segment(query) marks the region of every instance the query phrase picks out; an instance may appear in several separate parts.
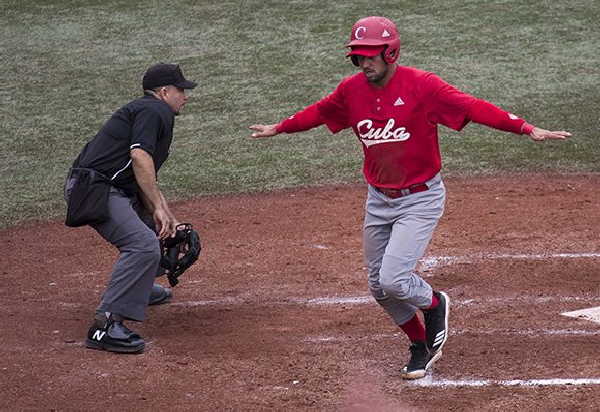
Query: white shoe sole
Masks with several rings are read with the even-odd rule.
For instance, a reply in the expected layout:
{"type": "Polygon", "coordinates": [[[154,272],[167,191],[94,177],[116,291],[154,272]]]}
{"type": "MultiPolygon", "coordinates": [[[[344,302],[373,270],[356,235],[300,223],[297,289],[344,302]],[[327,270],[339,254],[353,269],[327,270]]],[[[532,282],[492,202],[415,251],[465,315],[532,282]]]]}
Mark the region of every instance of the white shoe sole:
{"type": "Polygon", "coordinates": [[[427,364],[426,363],[425,369],[416,370],[409,373],[406,370],[406,366],[402,371],[402,378],[407,380],[411,380],[418,379],[425,377],[426,373],[435,362],[441,358],[442,354],[441,350],[438,350],[433,356],[427,364]]]}

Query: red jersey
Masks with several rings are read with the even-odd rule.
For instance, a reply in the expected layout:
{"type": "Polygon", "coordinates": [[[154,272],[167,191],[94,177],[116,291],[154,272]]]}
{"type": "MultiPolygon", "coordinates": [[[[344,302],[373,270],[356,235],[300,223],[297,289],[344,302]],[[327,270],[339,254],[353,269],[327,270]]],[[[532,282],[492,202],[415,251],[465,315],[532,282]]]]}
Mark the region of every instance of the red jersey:
{"type": "Polygon", "coordinates": [[[504,130],[522,134],[525,124],[529,133],[534,126],[527,125],[525,121],[488,103],[456,89],[432,73],[404,66],[396,66],[394,75],[383,88],[374,87],[362,72],[346,78],[341,82],[333,93],[279,124],[277,128],[278,132],[293,132],[303,130],[324,123],[334,134],[351,126],[362,145],[364,153],[364,175],[367,182],[378,187],[399,189],[426,182],[441,170],[441,158],[438,139],[438,123],[458,131],[472,120],[504,130]]]}

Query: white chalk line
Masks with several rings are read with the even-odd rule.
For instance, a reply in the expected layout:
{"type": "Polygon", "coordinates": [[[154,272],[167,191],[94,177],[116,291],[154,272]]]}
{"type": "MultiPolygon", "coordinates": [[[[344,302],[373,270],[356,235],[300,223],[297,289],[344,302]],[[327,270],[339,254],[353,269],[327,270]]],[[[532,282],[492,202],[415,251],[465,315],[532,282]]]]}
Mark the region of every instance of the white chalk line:
{"type": "MultiPolygon", "coordinates": [[[[511,259],[526,260],[567,259],[594,258],[600,258],[600,253],[594,252],[570,253],[553,253],[531,254],[507,254],[487,253],[483,252],[469,255],[457,256],[431,256],[420,259],[421,270],[428,271],[437,267],[447,266],[459,263],[471,263],[475,261],[486,260],[511,259]]],[[[101,272],[95,271],[89,272],[77,272],[65,274],[67,276],[92,276],[97,275],[101,272]]],[[[317,248],[329,248],[326,246],[320,245],[316,245],[317,248]]]]}
{"type": "MultiPolygon", "coordinates": [[[[460,256],[436,256],[426,257],[420,260],[421,269],[428,271],[435,268],[460,263],[470,263],[476,260],[497,259],[525,259],[540,260],[561,258],[565,259],[592,258],[600,258],[600,253],[592,252],[582,253],[557,253],[535,254],[505,254],[483,253],[460,256]]],[[[295,304],[300,305],[360,305],[372,303],[373,299],[370,295],[365,296],[329,297],[322,297],[307,299],[293,298],[280,302],[267,302],[261,299],[261,303],[291,305],[295,304]]],[[[505,303],[512,301],[516,302],[537,303],[551,302],[558,300],[562,302],[581,301],[591,301],[600,300],[600,297],[557,297],[553,296],[539,297],[524,296],[513,298],[497,298],[485,299],[486,303],[494,302],[505,303]]],[[[204,300],[172,303],[172,305],[183,306],[207,306],[225,304],[239,304],[256,303],[251,299],[241,299],[233,297],[215,300],[204,300]]],[[[460,302],[454,302],[460,305],[478,304],[482,303],[474,298],[460,302]]]]}
{"type": "MultiPolygon", "coordinates": [[[[539,386],[600,385],[600,378],[589,378],[567,379],[569,378],[497,380],[482,379],[466,380],[433,379],[432,375],[408,384],[423,387],[471,387],[500,386],[513,387],[518,386],[531,387],[539,386]]],[[[456,256],[437,256],[423,258],[420,262],[421,270],[428,271],[436,268],[459,263],[469,263],[480,260],[516,259],[529,260],[600,258],[600,253],[558,253],[536,254],[504,254],[483,253],[474,255],[456,256]]],[[[470,333],[537,336],[544,335],[599,335],[600,331],[576,330],[527,330],[469,330],[451,330],[450,335],[470,333]]],[[[347,297],[324,297],[308,299],[291,299],[285,302],[272,302],[277,304],[316,305],[361,305],[373,302],[373,298],[369,296],[351,296],[347,297]]],[[[506,303],[514,301],[531,303],[585,301],[598,301],[600,297],[559,296],[534,297],[530,296],[522,296],[513,298],[501,298],[485,299],[485,304],[496,303],[506,303]]],[[[201,306],[254,303],[246,299],[231,297],[215,300],[176,302],[170,304],[174,306],[201,306]]],[[[348,340],[392,338],[400,334],[377,334],[359,338],[337,337],[310,337],[305,339],[306,342],[337,342],[348,340]]],[[[453,301],[454,305],[468,305],[482,303],[473,298],[461,301],[453,301]]],[[[98,272],[82,273],[72,273],[68,276],[79,276],[94,275],[98,272]]],[[[263,304],[268,302],[261,300],[263,304]]]]}
{"type": "MultiPolygon", "coordinates": [[[[226,297],[220,299],[173,302],[169,305],[187,307],[204,306],[254,304],[259,303],[269,305],[306,305],[310,306],[327,305],[363,305],[373,303],[373,298],[369,295],[364,296],[328,297],[321,297],[305,299],[299,298],[294,298],[271,302],[262,299],[258,296],[253,298],[246,295],[246,297],[226,297]]],[[[592,252],[584,253],[557,253],[535,254],[503,254],[483,253],[460,256],[433,256],[420,259],[421,266],[428,270],[438,267],[459,263],[468,263],[475,260],[496,259],[543,259],[566,258],[574,259],[579,258],[600,258],[600,253],[592,252]]],[[[513,302],[535,304],[550,302],[587,302],[600,301],[600,297],[596,296],[587,297],[575,296],[548,296],[542,297],[521,296],[512,298],[491,298],[479,300],[475,299],[469,299],[461,301],[453,300],[453,305],[476,305],[485,302],[486,304],[497,303],[504,304],[513,302]]],[[[76,272],[68,276],[88,276],[99,272],[90,272],[86,273],[76,272]]]]}
{"type": "MultiPolygon", "coordinates": [[[[467,334],[482,335],[507,336],[528,336],[537,337],[546,335],[547,336],[600,336],[600,330],[566,329],[530,329],[530,328],[518,330],[519,329],[480,329],[466,328],[464,329],[451,329],[449,333],[450,336],[467,334]]],[[[391,334],[371,334],[364,336],[314,336],[303,339],[304,342],[313,343],[336,343],[351,342],[369,340],[377,340],[394,339],[405,336],[404,333],[395,333],[391,334]]]]}
{"type": "MultiPolygon", "coordinates": [[[[250,300],[241,298],[229,297],[220,299],[212,300],[187,301],[179,302],[171,302],[167,304],[170,306],[183,306],[187,307],[204,306],[232,305],[239,305],[241,304],[254,303],[250,300]]],[[[258,301],[255,302],[258,303],[258,301]]]]}
{"type": "MultiPolygon", "coordinates": [[[[189,301],[172,301],[167,305],[178,307],[219,306],[257,305],[272,306],[333,306],[338,305],[343,306],[347,305],[356,306],[376,303],[371,295],[364,296],[332,297],[325,297],[309,299],[290,299],[284,298],[280,301],[269,301],[257,297],[253,299],[248,297],[244,298],[230,297],[219,299],[199,300],[189,301]]],[[[452,301],[453,306],[468,306],[482,304],[507,304],[516,302],[532,304],[537,303],[548,303],[553,301],[560,302],[591,302],[600,301],[600,297],[575,297],[556,296],[543,298],[535,297],[499,298],[482,300],[468,299],[460,301],[456,299],[452,301]]],[[[59,302],[60,307],[75,308],[86,306],[80,302],[59,302]]]]}
{"type": "Polygon", "coordinates": [[[437,267],[446,266],[459,263],[472,263],[473,261],[486,260],[512,259],[525,260],[569,259],[592,258],[600,258],[600,253],[592,252],[585,252],[583,253],[555,253],[533,254],[507,254],[483,253],[460,256],[438,256],[426,257],[420,260],[423,270],[429,270],[437,267]]]}
{"type": "Polygon", "coordinates": [[[462,380],[435,379],[431,376],[426,376],[425,378],[409,382],[409,385],[424,387],[470,387],[501,386],[511,387],[520,386],[530,387],[541,386],[571,386],[600,385],[600,378],[574,378],[576,379],[564,378],[534,379],[523,380],[525,379],[504,380],[482,379],[462,380]]]}
{"type": "MultiPolygon", "coordinates": [[[[311,298],[284,298],[272,301],[263,299],[259,296],[253,297],[226,297],[221,299],[217,299],[186,301],[173,301],[168,304],[170,306],[182,307],[256,305],[273,306],[349,306],[370,305],[375,303],[374,298],[370,295],[362,296],[342,296],[311,298]]],[[[587,303],[600,302],[600,296],[546,296],[542,297],[525,295],[511,298],[464,299],[464,300],[453,299],[452,302],[453,307],[469,306],[486,304],[488,306],[495,305],[520,304],[537,304],[552,303],[556,302],[561,303],[576,302],[587,303]]],[[[58,304],[64,307],[75,308],[85,305],[79,302],[61,302],[58,304]]]]}
{"type": "Polygon", "coordinates": [[[586,308],[584,309],[568,312],[561,313],[561,315],[574,318],[585,319],[600,324],[600,306],[598,307],[586,308]]]}
{"type": "MultiPolygon", "coordinates": [[[[186,307],[205,306],[258,304],[265,305],[283,305],[316,306],[339,305],[363,305],[376,303],[371,295],[365,295],[363,296],[342,296],[310,298],[306,299],[300,298],[285,298],[281,301],[270,301],[259,298],[261,297],[249,298],[243,298],[229,297],[221,299],[175,302],[170,303],[171,306],[182,306],[186,307]]],[[[476,299],[452,300],[452,306],[468,306],[484,304],[488,305],[497,304],[503,305],[512,303],[529,304],[536,304],[558,302],[595,302],[600,301],[600,296],[536,296],[527,295],[508,298],[486,298],[476,299]]]]}

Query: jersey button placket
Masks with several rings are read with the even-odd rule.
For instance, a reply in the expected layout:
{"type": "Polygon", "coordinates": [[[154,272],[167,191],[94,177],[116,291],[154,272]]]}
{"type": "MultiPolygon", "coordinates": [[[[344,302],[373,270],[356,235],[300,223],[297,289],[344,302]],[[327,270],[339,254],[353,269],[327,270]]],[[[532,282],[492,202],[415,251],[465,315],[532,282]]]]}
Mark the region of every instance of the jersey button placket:
{"type": "Polygon", "coordinates": [[[382,113],[382,106],[383,96],[382,96],[380,91],[376,90],[375,92],[374,90],[373,100],[372,111],[373,109],[373,114],[379,117],[382,113]]]}

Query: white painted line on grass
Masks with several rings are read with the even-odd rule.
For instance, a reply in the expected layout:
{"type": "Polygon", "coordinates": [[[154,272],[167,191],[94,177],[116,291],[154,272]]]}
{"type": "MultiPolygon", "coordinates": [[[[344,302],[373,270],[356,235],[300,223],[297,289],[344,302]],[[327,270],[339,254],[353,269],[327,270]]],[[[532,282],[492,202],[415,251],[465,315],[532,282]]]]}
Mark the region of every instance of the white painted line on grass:
{"type": "Polygon", "coordinates": [[[541,386],[569,386],[574,385],[578,386],[591,385],[600,385],[600,378],[577,378],[573,379],[565,378],[535,379],[523,380],[524,379],[506,380],[490,380],[486,379],[480,380],[460,380],[434,379],[431,375],[422,379],[409,382],[409,385],[427,387],[471,387],[494,386],[505,386],[509,387],[520,386],[530,387],[541,386]]]}
{"type": "Polygon", "coordinates": [[[578,318],[582,318],[596,323],[600,323],[600,306],[598,307],[588,308],[580,310],[562,313],[561,315],[569,317],[578,318]]]}

